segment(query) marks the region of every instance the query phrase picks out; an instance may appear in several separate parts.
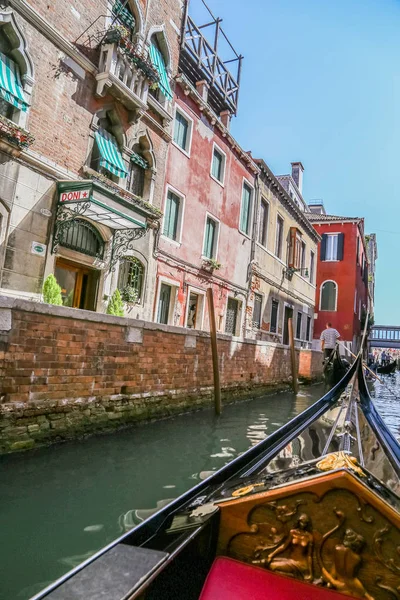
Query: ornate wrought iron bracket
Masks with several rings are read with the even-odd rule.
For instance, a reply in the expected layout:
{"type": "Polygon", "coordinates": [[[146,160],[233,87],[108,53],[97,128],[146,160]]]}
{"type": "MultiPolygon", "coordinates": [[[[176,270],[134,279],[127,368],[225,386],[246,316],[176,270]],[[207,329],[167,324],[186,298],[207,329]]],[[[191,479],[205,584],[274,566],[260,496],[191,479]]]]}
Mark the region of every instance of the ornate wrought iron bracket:
{"type": "Polygon", "coordinates": [[[54,228],[52,247],[52,254],[57,253],[64,233],[71,227],[76,219],[84,215],[87,209],[90,208],[91,202],[90,201],[82,203],[77,203],[73,205],[59,205],[57,212],[54,228]]]}
{"type": "Polygon", "coordinates": [[[116,230],[113,237],[111,258],[110,265],[110,270],[115,272],[115,268],[118,261],[130,251],[134,249],[134,241],[144,236],[147,232],[147,228],[139,227],[138,228],[118,230],[116,230]]]}

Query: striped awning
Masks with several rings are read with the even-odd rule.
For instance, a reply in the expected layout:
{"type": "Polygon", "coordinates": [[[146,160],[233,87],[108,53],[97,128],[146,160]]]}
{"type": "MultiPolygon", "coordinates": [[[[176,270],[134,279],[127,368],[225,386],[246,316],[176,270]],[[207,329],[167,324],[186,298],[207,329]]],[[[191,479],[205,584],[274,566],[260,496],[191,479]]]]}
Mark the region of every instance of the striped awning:
{"type": "Polygon", "coordinates": [[[23,111],[27,111],[28,105],[25,99],[21,81],[19,69],[18,65],[7,56],[0,52],[0,96],[5,100],[16,108],[23,111]]]}
{"type": "Polygon", "coordinates": [[[166,67],[164,59],[159,49],[153,44],[151,44],[149,50],[150,58],[153,65],[157,71],[160,77],[159,86],[161,90],[166,97],[171,100],[173,98],[166,67]]]}
{"type": "Polygon", "coordinates": [[[116,0],[112,8],[112,12],[114,16],[118,18],[125,26],[131,29],[135,29],[135,19],[129,9],[129,3],[125,0],[116,0]]]}
{"type": "Polygon", "coordinates": [[[133,153],[131,156],[131,161],[144,169],[148,169],[149,167],[148,163],[147,162],[143,157],[136,153],[133,153]]]}
{"type": "Polygon", "coordinates": [[[116,140],[113,135],[103,129],[99,129],[95,134],[96,143],[97,143],[101,157],[100,160],[100,166],[106,169],[115,175],[120,178],[127,178],[128,173],[116,140]]]}

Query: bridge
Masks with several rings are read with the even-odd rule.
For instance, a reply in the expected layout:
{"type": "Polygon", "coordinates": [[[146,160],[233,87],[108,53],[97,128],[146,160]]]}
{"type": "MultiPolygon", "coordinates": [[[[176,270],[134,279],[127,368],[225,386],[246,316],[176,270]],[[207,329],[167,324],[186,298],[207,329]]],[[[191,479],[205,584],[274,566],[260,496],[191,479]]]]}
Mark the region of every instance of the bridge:
{"type": "Polygon", "coordinates": [[[368,339],[369,341],[370,347],[393,348],[400,348],[400,326],[386,326],[376,325],[371,328],[371,331],[368,339]]]}

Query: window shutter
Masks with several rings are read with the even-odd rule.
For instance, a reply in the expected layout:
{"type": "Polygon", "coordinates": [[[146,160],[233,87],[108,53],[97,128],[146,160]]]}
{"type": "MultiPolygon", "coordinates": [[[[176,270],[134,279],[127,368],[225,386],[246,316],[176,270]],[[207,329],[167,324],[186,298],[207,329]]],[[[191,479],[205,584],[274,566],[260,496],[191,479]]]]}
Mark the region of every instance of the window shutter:
{"type": "Polygon", "coordinates": [[[169,191],[166,204],[164,226],[163,234],[171,239],[176,240],[178,219],[179,211],[179,198],[170,192],[169,191]]]}
{"type": "Polygon", "coordinates": [[[210,219],[207,219],[206,225],[206,229],[204,247],[204,255],[208,258],[213,258],[213,252],[216,223],[210,219]]]}
{"type": "Polygon", "coordinates": [[[240,228],[244,233],[249,234],[249,222],[250,202],[251,190],[244,184],[242,195],[241,220],[240,218],[240,228]]]}
{"type": "Polygon", "coordinates": [[[170,194],[168,194],[166,202],[164,219],[164,223],[163,234],[167,236],[168,237],[170,237],[169,232],[169,227],[171,211],[171,199],[170,194]]]}
{"type": "Polygon", "coordinates": [[[337,260],[341,261],[343,260],[344,252],[344,234],[342,233],[341,232],[338,236],[337,256],[337,260]]]}
{"type": "Polygon", "coordinates": [[[321,261],[322,261],[326,260],[326,256],[327,238],[327,234],[323,234],[322,236],[321,247],[321,261]]]}

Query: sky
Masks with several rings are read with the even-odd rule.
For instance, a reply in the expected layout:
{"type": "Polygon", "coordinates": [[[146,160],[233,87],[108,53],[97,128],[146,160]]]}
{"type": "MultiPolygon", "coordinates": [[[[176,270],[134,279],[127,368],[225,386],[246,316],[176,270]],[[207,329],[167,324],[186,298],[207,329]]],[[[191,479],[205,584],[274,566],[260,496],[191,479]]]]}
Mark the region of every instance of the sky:
{"type": "MultiPolygon", "coordinates": [[[[232,132],[243,149],[252,151],[254,157],[262,157],[276,175],[290,173],[290,162],[301,160],[305,168],[303,188],[304,200],[322,199],[328,214],[365,218],[365,233],[376,233],[378,246],[375,303],[375,324],[400,325],[400,313],[397,302],[400,297],[400,279],[398,275],[400,252],[400,184],[398,176],[400,159],[400,0],[261,0],[206,0],[215,15],[223,19],[222,26],[238,53],[244,55],[238,113],[232,123],[232,132]]],[[[198,4],[201,0],[191,0],[192,4],[198,4]]]]}

